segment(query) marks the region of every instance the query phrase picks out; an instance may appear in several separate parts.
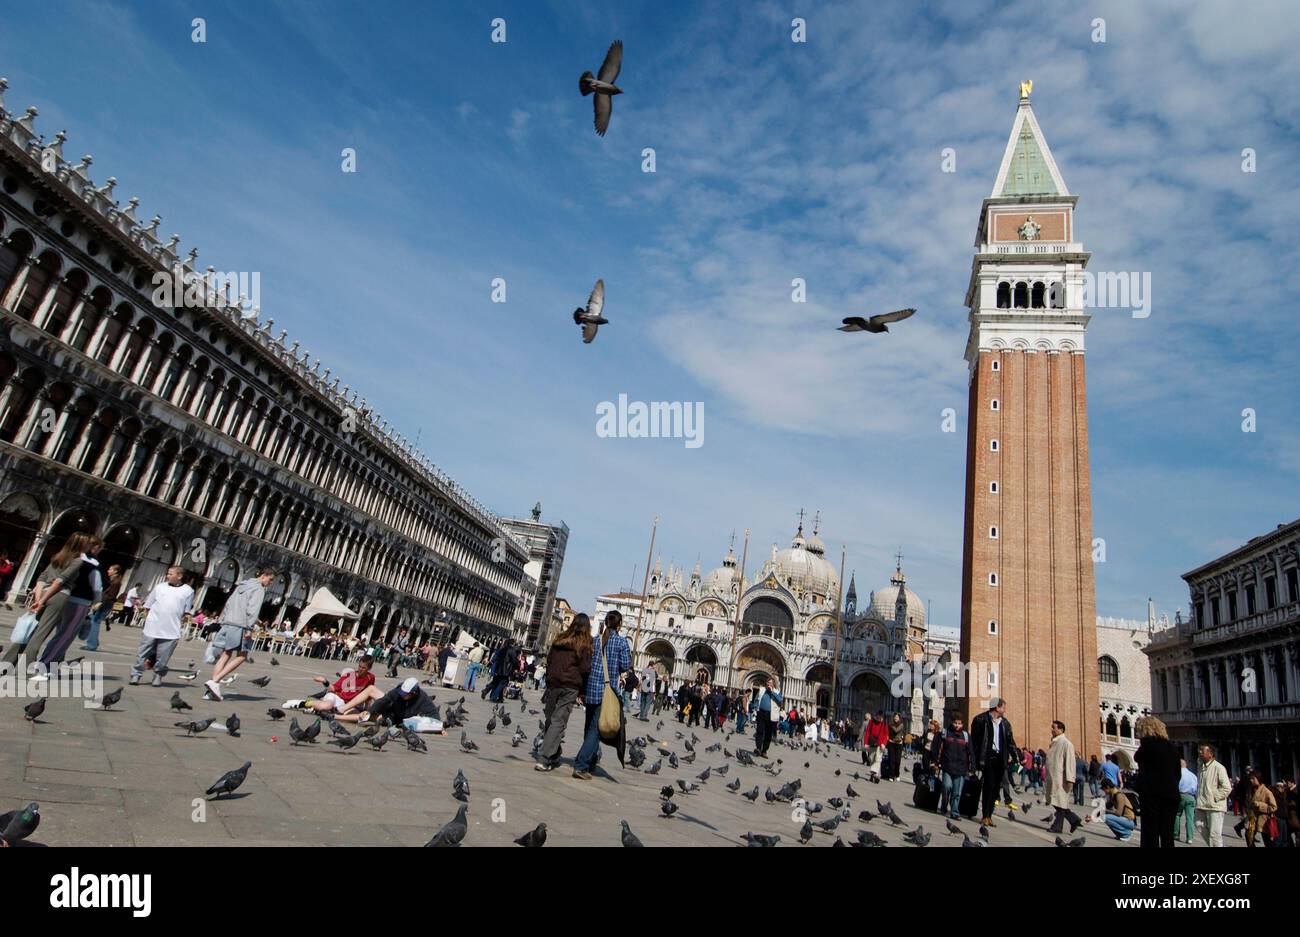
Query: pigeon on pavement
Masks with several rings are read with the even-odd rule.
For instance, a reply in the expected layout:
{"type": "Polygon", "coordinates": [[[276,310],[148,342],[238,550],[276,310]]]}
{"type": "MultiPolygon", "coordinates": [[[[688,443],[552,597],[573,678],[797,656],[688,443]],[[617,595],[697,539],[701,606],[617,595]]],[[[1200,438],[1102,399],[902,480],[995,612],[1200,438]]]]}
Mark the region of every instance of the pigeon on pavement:
{"type": "Polygon", "coordinates": [[[244,783],[252,761],[244,763],[240,768],[225,773],[205,792],[208,797],[214,795],[218,797],[232,793],[244,783]]]}
{"type": "Polygon", "coordinates": [[[455,847],[460,845],[467,832],[466,812],[468,808],[462,803],[454,819],[445,825],[426,843],[426,847],[455,847]]]}

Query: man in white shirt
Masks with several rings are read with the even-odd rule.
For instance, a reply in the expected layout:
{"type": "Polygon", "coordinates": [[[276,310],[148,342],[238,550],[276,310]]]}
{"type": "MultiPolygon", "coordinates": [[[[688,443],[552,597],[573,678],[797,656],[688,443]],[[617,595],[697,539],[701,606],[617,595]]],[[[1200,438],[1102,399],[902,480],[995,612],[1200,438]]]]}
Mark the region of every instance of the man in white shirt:
{"type": "Polygon", "coordinates": [[[164,581],[153,588],[143,604],[147,613],[137,657],[128,682],[133,685],[139,684],[147,660],[153,660],[152,686],[160,687],[170,659],[180,636],[182,618],[190,610],[194,596],[193,588],[183,583],[184,569],[178,565],[168,568],[164,581]]]}

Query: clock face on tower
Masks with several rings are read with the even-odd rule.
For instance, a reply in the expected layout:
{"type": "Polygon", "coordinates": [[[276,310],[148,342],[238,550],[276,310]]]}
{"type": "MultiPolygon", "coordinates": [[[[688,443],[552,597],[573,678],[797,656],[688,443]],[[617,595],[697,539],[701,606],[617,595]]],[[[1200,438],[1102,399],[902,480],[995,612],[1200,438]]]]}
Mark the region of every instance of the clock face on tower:
{"type": "Polygon", "coordinates": [[[1032,216],[1028,216],[1018,230],[1019,235],[1022,240],[1036,240],[1041,230],[1041,226],[1035,222],[1032,216]]]}

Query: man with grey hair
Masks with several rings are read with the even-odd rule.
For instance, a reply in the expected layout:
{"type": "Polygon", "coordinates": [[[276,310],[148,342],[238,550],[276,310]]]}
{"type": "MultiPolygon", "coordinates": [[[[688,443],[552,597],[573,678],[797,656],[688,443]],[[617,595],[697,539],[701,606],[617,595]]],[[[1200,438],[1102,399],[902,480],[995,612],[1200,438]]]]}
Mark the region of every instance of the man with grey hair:
{"type": "Polygon", "coordinates": [[[1222,832],[1228,797],[1232,789],[1226,768],[1216,760],[1214,746],[1202,743],[1199,750],[1198,784],[1195,805],[1196,819],[1202,826],[1202,834],[1207,845],[1213,847],[1223,847],[1222,832]]]}

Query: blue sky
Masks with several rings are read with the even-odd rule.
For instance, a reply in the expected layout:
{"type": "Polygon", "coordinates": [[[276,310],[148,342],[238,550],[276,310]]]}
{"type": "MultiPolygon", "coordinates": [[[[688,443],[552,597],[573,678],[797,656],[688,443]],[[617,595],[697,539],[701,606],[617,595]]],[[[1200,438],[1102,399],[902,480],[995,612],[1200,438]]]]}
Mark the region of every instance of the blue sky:
{"type": "Polygon", "coordinates": [[[578,607],[641,576],[652,515],[666,564],[719,566],[731,531],[751,528],[750,569],[793,535],[798,509],[820,510],[830,560],[845,546],[862,594],[887,581],[897,548],[936,625],[959,624],[966,401],[966,287],[981,199],[989,194],[1014,116],[1019,79],[1034,78],[1034,109],[1078,206],[1076,229],[1097,270],[1151,271],[1155,299],[1149,319],[1098,309],[1087,336],[1095,535],[1107,541],[1107,562],[1096,567],[1099,614],[1143,617],[1148,595],[1166,612],[1187,604],[1180,574],[1300,513],[1298,209],[1300,18],[1286,3],[1090,3],[1084,7],[979,3],[603,3],[16,3],[0,2],[0,66],[11,111],[38,105],[40,132],[68,131],[67,156],[93,153],[92,178],[118,177],[117,194],[200,250],[199,267],[261,272],[262,311],[356,389],[487,506],[521,515],[536,501],[572,529],[560,591],[578,607]],[[599,439],[595,407],[623,393],[633,400],[705,402],[705,445],[689,450],[677,439],[599,439]],[[598,139],[576,81],[620,37],[627,49],[610,133],[598,139]],[[839,317],[906,305],[920,313],[886,337],[835,332],[839,317]],[[568,316],[603,276],[611,325],[585,347],[568,316]],[[791,17],[806,18],[808,43],[790,42],[791,17]],[[944,407],[958,410],[959,433],[939,431],[944,407]],[[192,17],[207,19],[207,44],[190,42],[192,17]],[[791,278],[807,280],[808,303],[790,302],[791,278]],[[507,43],[490,43],[492,17],[507,20],[507,43]],[[340,172],[342,148],[356,148],[358,173],[340,172]],[[506,278],[508,302],[490,303],[492,278],[506,278]],[[957,172],[940,172],[942,148],[956,148],[957,172]],[[1241,172],[1242,148],[1256,149],[1258,172],[1241,172]],[[645,146],[656,148],[657,173],[640,172],[645,146]],[[1241,433],[1243,408],[1256,409],[1258,432],[1241,433]],[[1106,43],[1092,42],[1094,18],[1106,19],[1106,43]]]}

